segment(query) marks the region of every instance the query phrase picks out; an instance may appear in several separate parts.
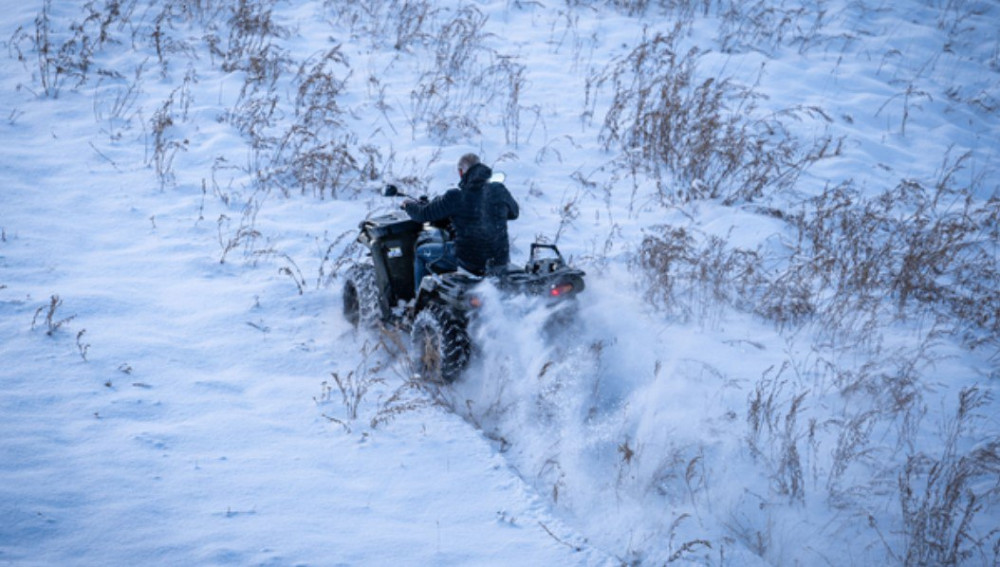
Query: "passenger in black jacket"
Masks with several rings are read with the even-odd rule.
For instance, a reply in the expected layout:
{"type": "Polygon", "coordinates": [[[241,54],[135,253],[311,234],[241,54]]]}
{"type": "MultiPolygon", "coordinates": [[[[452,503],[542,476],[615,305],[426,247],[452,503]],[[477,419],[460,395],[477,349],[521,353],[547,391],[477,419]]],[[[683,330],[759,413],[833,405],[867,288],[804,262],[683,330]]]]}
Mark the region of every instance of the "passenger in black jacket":
{"type": "Polygon", "coordinates": [[[458,171],[460,178],[459,189],[451,189],[428,202],[406,201],[402,206],[412,219],[423,222],[451,219],[455,240],[444,244],[427,244],[418,248],[415,269],[415,281],[417,288],[429,265],[437,271],[455,270],[454,258],[458,266],[474,274],[483,275],[506,267],[510,261],[507,222],[518,217],[520,208],[505,186],[497,182],[489,182],[493,171],[474,154],[466,154],[459,160],[458,171]]]}

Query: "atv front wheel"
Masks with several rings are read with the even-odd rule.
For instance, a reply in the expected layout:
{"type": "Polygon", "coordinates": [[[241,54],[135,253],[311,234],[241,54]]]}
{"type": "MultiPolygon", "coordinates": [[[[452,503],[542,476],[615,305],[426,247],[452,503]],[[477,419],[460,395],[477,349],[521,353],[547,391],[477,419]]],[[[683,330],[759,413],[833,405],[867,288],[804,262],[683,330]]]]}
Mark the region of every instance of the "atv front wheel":
{"type": "Polygon", "coordinates": [[[362,326],[367,327],[373,325],[378,318],[380,311],[378,291],[373,264],[354,264],[346,273],[342,295],[343,299],[343,312],[346,319],[355,327],[362,326]]]}
{"type": "Polygon", "coordinates": [[[468,362],[470,351],[470,343],[464,320],[450,311],[447,307],[432,303],[419,313],[414,321],[411,333],[414,371],[427,381],[441,383],[449,383],[456,380],[468,362]]]}

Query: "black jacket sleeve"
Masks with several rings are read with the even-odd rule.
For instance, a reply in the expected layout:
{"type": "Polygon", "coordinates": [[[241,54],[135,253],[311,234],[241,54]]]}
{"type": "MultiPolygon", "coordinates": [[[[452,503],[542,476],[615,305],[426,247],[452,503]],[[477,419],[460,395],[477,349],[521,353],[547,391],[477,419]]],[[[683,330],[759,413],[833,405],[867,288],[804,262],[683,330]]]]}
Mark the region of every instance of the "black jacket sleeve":
{"type": "Polygon", "coordinates": [[[428,222],[442,220],[451,217],[456,213],[460,198],[459,189],[451,189],[426,203],[411,201],[404,203],[404,209],[410,217],[412,219],[419,222],[428,222]]]}

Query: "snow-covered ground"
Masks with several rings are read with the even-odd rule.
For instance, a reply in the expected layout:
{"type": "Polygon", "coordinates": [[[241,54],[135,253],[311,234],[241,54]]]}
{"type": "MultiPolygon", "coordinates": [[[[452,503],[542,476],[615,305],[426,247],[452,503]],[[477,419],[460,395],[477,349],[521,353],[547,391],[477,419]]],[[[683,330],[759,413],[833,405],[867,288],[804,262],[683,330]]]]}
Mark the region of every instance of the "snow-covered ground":
{"type": "Polygon", "coordinates": [[[896,310],[899,290],[884,289],[885,304],[838,302],[842,292],[816,283],[813,304],[852,306],[836,330],[822,311],[792,321],[763,315],[727,282],[665,283],[643,266],[644,243],[682,227],[708,267],[711,252],[753,251],[774,274],[797,265],[795,221],[809,218],[810,200],[850,180],[854,200],[899,187],[953,185],[963,190],[935,212],[996,210],[1000,140],[1000,6],[995,2],[559,2],[283,1],[105,0],[85,3],[1,0],[0,112],[0,565],[602,565],[686,562],[714,565],[856,565],[953,562],[980,566],[997,562],[1000,343],[996,334],[997,218],[953,254],[981,249],[984,326],[936,312],[896,310]],[[514,261],[523,261],[536,238],[555,242],[588,276],[577,328],[554,339],[542,338],[542,316],[527,300],[489,301],[475,338],[480,348],[461,381],[438,392],[414,385],[399,334],[354,328],[342,317],[339,272],[357,254],[350,246],[359,220],[399,204],[376,194],[388,180],[433,194],[453,185],[456,158],[471,150],[502,171],[523,212],[510,226],[514,261]],[[794,183],[752,198],[672,198],[663,189],[700,185],[632,169],[605,125],[617,83],[642,82],[624,72],[637,47],[677,28],[676,61],[698,46],[695,79],[728,79],[754,93],[746,116],[782,126],[806,145],[828,138],[841,149],[792,176],[794,183]],[[294,161],[311,150],[339,157],[339,148],[357,160],[337,179],[305,180],[317,160],[294,161]],[[267,23],[241,35],[232,31],[242,22],[267,23]]]}

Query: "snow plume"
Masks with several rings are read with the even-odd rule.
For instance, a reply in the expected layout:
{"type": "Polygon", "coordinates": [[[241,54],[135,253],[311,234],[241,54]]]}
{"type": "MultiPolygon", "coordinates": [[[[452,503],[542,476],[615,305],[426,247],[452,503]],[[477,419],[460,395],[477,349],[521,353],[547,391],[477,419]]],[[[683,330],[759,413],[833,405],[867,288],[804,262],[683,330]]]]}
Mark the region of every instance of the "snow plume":
{"type": "Polygon", "coordinates": [[[608,273],[593,279],[570,315],[561,318],[538,300],[523,297],[501,298],[498,291],[487,286],[485,305],[473,328],[478,351],[464,378],[445,393],[449,405],[484,432],[526,480],[577,523],[603,548],[617,550],[620,560],[659,563],[682,556],[710,561],[720,553],[703,535],[721,531],[706,514],[713,504],[705,493],[710,488],[705,459],[726,461],[726,453],[739,448],[727,444],[723,432],[735,419],[742,397],[717,369],[704,362],[705,344],[692,336],[697,330],[669,325],[651,316],[648,308],[631,289],[626,273],[608,273]]]}

